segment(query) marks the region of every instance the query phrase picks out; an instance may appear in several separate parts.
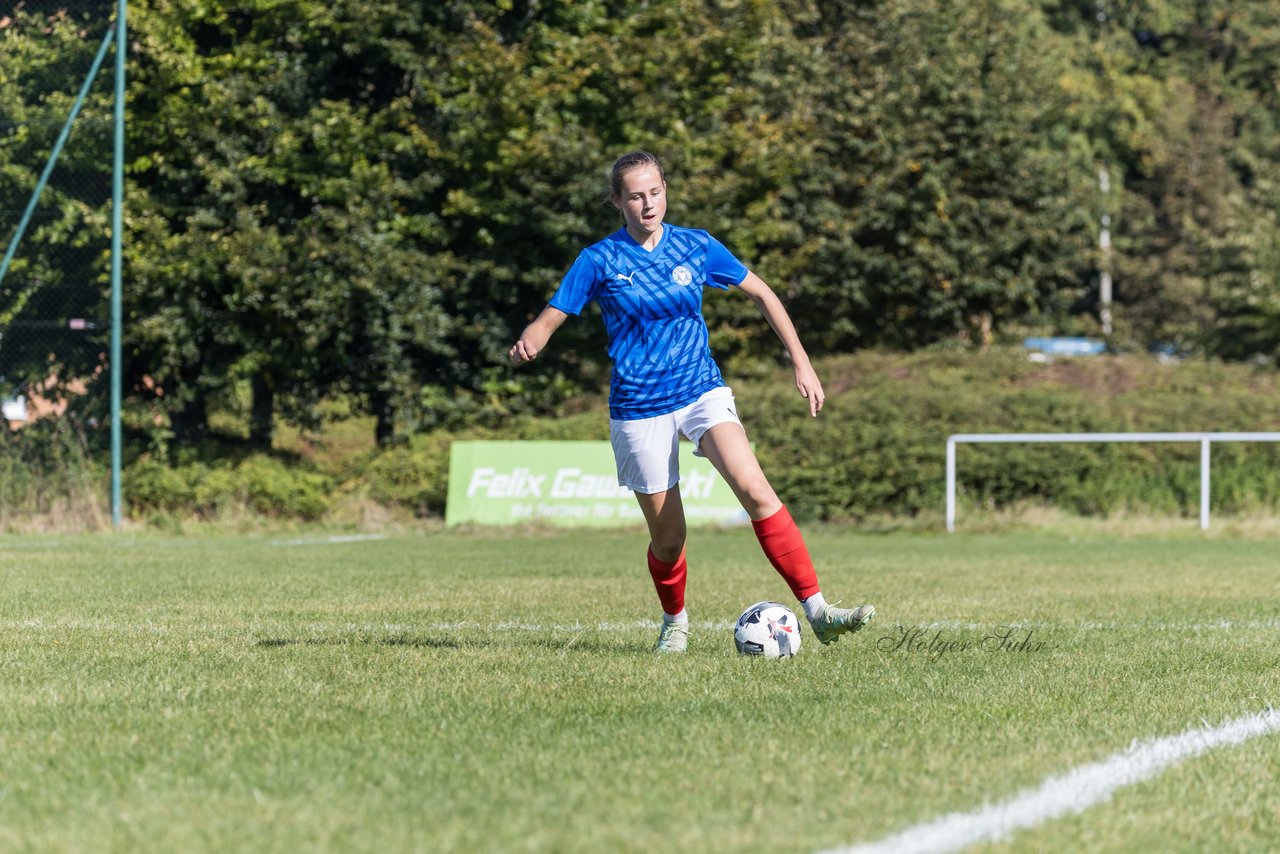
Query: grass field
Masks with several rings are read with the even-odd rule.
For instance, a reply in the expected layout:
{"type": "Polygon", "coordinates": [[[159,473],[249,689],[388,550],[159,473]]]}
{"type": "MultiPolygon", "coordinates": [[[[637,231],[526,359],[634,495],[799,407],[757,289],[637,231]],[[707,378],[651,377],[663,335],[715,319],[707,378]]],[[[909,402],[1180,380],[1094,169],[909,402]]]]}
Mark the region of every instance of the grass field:
{"type": "MultiPolygon", "coordinates": [[[[7,851],[466,851],[817,850],[871,842],[954,811],[970,811],[1146,740],[1267,710],[1280,696],[1280,541],[1177,534],[1132,536],[1030,532],[872,536],[816,527],[807,532],[829,599],[876,602],[880,615],[867,631],[824,648],[811,639],[793,661],[766,662],[735,655],[729,625],[744,605],[787,593],[747,531],[696,531],[690,543],[692,639],[687,657],[654,658],[655,612],[640,533],[442,532],[343,542],[319,534],[273,537],[127,535],[0,537],[0,847],[7,851]],[[1019,649],[987,640],[1002,628],[1019,649]]],[[[1075,816],[1047,822],[976,850],[1273,850],[1280,846],[1280,734],[1192,758],[1075,816]]]]}

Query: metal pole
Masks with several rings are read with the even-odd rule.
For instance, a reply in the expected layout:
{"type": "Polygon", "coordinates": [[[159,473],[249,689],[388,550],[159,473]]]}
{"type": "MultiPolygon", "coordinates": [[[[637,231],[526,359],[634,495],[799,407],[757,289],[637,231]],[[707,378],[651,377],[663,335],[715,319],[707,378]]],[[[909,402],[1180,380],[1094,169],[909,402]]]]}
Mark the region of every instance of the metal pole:
{"type": "Polygon", "coordinates": [[[1227,442],[1280,442],[1280,431],[1262,432],[1217,432],[1106,433],[954,434],[948,437],[946,449],[946,523],[948,532],[954,531],[956,506],[956,447],[959,443],[1000,444],[1023,443],[1179,442],[1184,443],[1199,442],[1201,450],[1200,526],[1202,530],[1209,528],[1211,482],[1210,469],[1212,441],[1227,442]]]}
{"type": "Polygon", "coordinates": [[[953,532],[955,527],[956,501],[956,441],[949,438],[946,447],[946,527],[948,532],[953,532]]]}
{"type": "Polygon", "coordinates": [[[111,400],[111,508],[113,529],[120,530],[122,523],[121,488],[121,394],[122,376],[121,353],[122,289],[122,216],[123,194],[125,90],[125,60],[127,49],[127,0],[118,0],[116,31],[116,52],[112,226],[111,293],[110,392],[111,400]]]}
{"type": "Polygon", "coordinates": [[[1207,530],[1209,526],[1210,488],[1210,448],[1211,440],[1206,437],[1201,440],[1200,493],[1200,526],[1201,530],[1207,530]]]}
{"type": "MultiPolygon", "coordinates": [[[[1110,196],[1110,176],[1105,162],[1099,169],[1099,187],[1102,196],[1103,212],[1100,219],[1099,246],[1100,251],[1099,302],[1099,319],[1103,335],[1110,349],[1113,330],[1112,317],[1112,309],[1113,285],[1111,271],[1111,219],[1108,213],[1111,207],[1110,196]]],[[[1100,40],[1105,39],[1109,28],[1108,0],[1096,0],[1096,20],[1098,24],[1098,36],[1100,40]]]]}
{"type": "MultiPolygon", "coordinates": [[[[1110,231],[1111,219],[1108,213],[1103,212],[1100,220],[1099,245],[1101,256],[1100,287],[1100,320],[1103,334],[1109,345],[1112,332],[1112,291],[1113,285],[1110,268],[1111,235],[1110,231]]],[[[1104,165],[1099,171],[1099,184],[1105,202],[1110,189],[1109,173],[1104,165]]]]}

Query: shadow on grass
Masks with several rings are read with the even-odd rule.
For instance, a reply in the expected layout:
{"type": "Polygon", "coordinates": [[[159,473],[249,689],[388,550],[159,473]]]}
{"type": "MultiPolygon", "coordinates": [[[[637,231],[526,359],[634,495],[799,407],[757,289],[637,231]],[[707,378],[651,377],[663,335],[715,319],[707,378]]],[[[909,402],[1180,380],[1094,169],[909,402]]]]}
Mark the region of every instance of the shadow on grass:
{"type": "Polygon", "coordinates": [[[253,646],[263,649],[312,646],[389,647],[403,647],[433,649],[468,649],[533,648],[562,655],[570,653],[618,654],[637,653],[652,655],[651,647],[630,644],[621,639],[600,635],[548,638],[544,637],[532,638],[509,635],[497,637],[468,637],[464,639],[434,635],[395,634],[384,636],[359,635],[337,636],[316,636],[300,638],[262,638],[253,642],[253,646]]]}
{"type": "Polygon", "coordinates": [[[455,649],[475,644],[465,644],[455,639],[431,636],[392,635],[380,637],[362,636],[309,637],[305,638],[270,638],[257,640],[253,645],[260,648],[277,648],[295,646],[380,646],[455,649]]]}

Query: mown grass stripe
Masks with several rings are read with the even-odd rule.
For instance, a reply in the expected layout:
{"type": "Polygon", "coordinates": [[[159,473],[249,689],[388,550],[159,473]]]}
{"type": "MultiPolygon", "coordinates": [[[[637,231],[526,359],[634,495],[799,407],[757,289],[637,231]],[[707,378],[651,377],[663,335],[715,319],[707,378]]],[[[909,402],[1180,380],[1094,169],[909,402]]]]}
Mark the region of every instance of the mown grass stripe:
{"type": "MultiPolygon", "coordinates": [[[[905,626],[929,632],[943,630],[988,631],[1006,626],[1021,630],[1028,629],[1074,632],[1100,632],[1129,631],[1194,634],[1215,631],[1227,632],[1280,629],[1280,619],[1256,620],[1172,621],[1147,622],[1143,621],[1064,623],[1040,621],[1016,621],[998,625],[955,621],[938,621],[905,626]]],[[[309,631],[384,631],[545,632],[555,633],[588,631],[613,632],[656,630],[661,625],[658,619],[638,619],[633,621],[609,622],[560,622],[554,623],[510,621],[496,622],[460,621],[420,623],[309,623],[301,626],[309,631]]],[[[0,620],[0,630],[87,631],[167,631],[178,625],[210,631],[230,631],[242,629],[242,625],[154,621],[134,622],[111,619],[32,618],[17,620],[0,620]]],[[[693,620],[690,627],[699,631],[732,631],[736,623],[732,620],[693,620]]],[[[903,623],[872,623],[870,635],[894,634],[903,623]]],[[[254,623],[248,627],[255,631],[297,628],[297,624],[278,624],[254,623]]]]}
{"type": "Polygon", "coordinates": [[[268,544],[275,547],[340,544],[361,542],[378,541],[389,539],[386,534],[352,534],[350,535],[333,535],[321,538],[309,537],[270,540],[268,544]]]}

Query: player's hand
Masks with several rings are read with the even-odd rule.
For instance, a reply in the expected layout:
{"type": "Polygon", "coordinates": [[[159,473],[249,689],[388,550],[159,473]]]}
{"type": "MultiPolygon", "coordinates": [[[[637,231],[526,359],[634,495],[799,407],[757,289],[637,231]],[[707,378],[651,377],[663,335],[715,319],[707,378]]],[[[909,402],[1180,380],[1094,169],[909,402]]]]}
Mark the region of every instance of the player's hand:
{"type": "Polygon", "coordinates": [[[509,350],[508,357],[514,366],[519,366],[535,359],[539,350],[530,342],[527,339],[521,338],[509,350]]]}
{"type": "Polygon", "coordinates": [[[808,366],[796,367],[796,386],[801,395],[808,400],[811,417],[815,417],[822,410],[825,399],[825,395],[821,383],[812,367],[808,366]]]}

